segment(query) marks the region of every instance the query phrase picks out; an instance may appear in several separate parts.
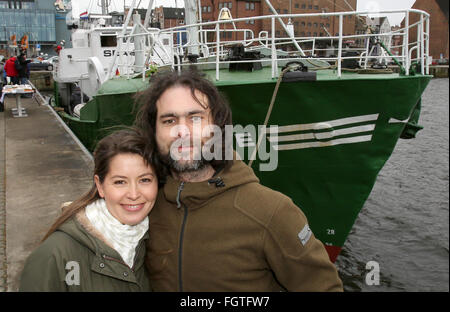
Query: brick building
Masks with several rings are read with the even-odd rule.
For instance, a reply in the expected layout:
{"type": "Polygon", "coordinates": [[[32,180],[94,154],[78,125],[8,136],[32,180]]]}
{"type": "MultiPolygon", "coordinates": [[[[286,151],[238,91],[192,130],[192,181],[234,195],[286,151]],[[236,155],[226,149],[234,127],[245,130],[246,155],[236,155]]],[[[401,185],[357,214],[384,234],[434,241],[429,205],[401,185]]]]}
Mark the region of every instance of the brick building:
{"type": "MultiPolygon", "coordinates": [[[[393,54],[394,55],[400,55],[402,54],[401,47],[403,43],[403,36],[398,33],[396,33],[392,38],[392,44],[391,51],[393,54]]],[[[399,26],[392,26],[391,30],[393,32],[397,31],[402,28],[399,26]]]]}
{"type": "MultiPolygon", "coordinates": [[[[201,0],[202,12],[202,17],[203,21],[210,21],[217,20],[221,8],[225,7],[229,9],[233,18],[240,18],[267,15],[271,15],[272,13],[264,0],[201,0]]],[[[271,0],[272,5],[279,14],[290,14],[333,12],[352,11],[356,10],[357,0],[271,0]]],[[[339,27],[339,17],[324,17],[318,16],[305,19],[294,19],[292,22],[294,26],[294,32],[295,36],[309,37],[314,36],[321,36],[325,37],[329,36],[338,35],[339,27]]],[[[256,37],[261,30],[270,31],[271,25],[269,20],[252,22],[246,22],[238,23],[237,28],[247,28],[252,30],[256,37]]],[[[346,16],[344,22],[344,27],[343,31],[345,35],[355,34],[355,26],[356,20],[354,16],[346,16]]],[[[276,35],[281,36],[286,35],[284,30],[276,21],[276,35]]],[[[242,39],[242,36],[236,38],[236,34],[231,34],[228,40],[242,39]]],[[[283,21],[287,24],[287,19],[283,21]]]]}
{"type": "MultiPolygon", "coordinates": [[[[434,59],[438,59],[442,57],[448,60],[449,56],[449,4],[448,0],[416,0],[412,8],[422,10],[430,14],[430,42],[429,46],[430,50],[429,53],[434,59]]],[[[417,39],[417,30],[413,29],[409,34],[410,42],[415,42],[417,39]]],[[[410,24],[416,23],[419,19],[418,14],[411,14],[409,21],[410,24]]],[[[404,27],[404,21],[402,21],[402,27],[404,27]]]]}
{"type": "MultiPolygon", "coordinates": [[[[356,11],[357,0],[293,0],[289,1],[285,0],[271,0],[272,5],[279,14],[322,13],[356,11]]],[[[339,17],[329,16],[318,16],[305,19],[296,19],[292,21],[294,25],[294,32],[296,36],[307,37],[315,36],[318,37],[337,36],[339,31],[339,17]]],[[[355,27],[356,21],[355,16],[345,16],[343,33],[346,35],[355,34],[355,27]]],[[[264,1],[260,1],[263,3],[262,15],[266,15],[271,14],[271,11],[264,1]]],[[[263,26],[264,29],[270,29],[270,22],[266,21],[263,26]]],[[[277,32],[279,28],[280,34],[282,33],[282,28],[277,26],[277,32]]]]}
{"type": "MultiPolygon", "coordinates": [[[[261,16],[261,0],[201,0],[201,13],[203,22],[218,20],[218,16],[222,8],[226,8],[230,11],[232,18],[241,18],[257,16],[261,16]]],[[[262,25],[261,21],[244,22],[236,23],[236,28],[241,29],[250,29],[256,37],[262,29],[262,25]]],[[[222,34],[221,40],[242,40],[244,36],[243,32],[234,32],[230,31],[222,34]]],[[[214,34],[210,33],[208,39],[211,40],[214,34]]],[[[225,29],[232,29],[231,25],[227,25],[225,29]]]]}
{"type": "Polygon", "coordinates": [[[180,26],[185,24],[185,8],[177,8],[165,7],[161,6],[154,9],[153,16],[153,21],[160,24],[162,29],[180,26]]]}

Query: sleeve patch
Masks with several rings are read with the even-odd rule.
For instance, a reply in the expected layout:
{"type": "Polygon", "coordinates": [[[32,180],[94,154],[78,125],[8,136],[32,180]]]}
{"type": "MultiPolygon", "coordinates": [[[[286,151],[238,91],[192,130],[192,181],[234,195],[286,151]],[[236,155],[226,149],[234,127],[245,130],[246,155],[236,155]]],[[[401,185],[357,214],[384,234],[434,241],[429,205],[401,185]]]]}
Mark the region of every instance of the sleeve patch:
{"type": "Polygon", "coordinates": [[[298,233],[298,236],[303,246],[305,246],[308,241],[310,238],[312,234],[312,232],[308,224],[306,224],[302,230],[298,233]]]}

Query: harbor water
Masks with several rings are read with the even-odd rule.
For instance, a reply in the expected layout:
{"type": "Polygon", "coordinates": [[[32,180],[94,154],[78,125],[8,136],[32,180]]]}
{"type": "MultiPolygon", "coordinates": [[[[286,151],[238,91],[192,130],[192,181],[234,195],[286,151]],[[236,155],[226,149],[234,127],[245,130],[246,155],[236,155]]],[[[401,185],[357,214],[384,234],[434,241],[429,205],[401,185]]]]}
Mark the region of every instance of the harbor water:
{"type": "Polygon", "coordinates": [[[382,292],[399,291],[449,291],[449,78],[432,80],[422,96],[422,112],[418,123],[424,127],[413,140],[400,140],[378,177],[373,190],[360,213],[336,263],[346,291],[382,292]],[[374,274],[380,277],[378,281],[374,274]]]}

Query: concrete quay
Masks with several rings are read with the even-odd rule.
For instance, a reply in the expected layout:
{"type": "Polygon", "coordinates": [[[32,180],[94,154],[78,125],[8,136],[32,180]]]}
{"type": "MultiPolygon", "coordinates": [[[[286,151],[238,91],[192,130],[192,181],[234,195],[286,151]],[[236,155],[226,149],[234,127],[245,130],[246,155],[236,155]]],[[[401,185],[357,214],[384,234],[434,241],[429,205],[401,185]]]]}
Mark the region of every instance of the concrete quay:
{"type": "Polygon", "coordinates": [[[19,286],[19,278],[25,261],[28,256],[39,244],[44,235],[59,214],[62,203],[76,199],[90,188],[93,165],[90,155],[86,154],[66,130],[48,105],[39,105],[35,99],[27,98],[21,98],[22,105],[26,110],[28,117],[14,118],[11,109],[16,106],[15,98],[5,97],[5,111],[0,113],[0,291],[17,291],[19,286]]]}

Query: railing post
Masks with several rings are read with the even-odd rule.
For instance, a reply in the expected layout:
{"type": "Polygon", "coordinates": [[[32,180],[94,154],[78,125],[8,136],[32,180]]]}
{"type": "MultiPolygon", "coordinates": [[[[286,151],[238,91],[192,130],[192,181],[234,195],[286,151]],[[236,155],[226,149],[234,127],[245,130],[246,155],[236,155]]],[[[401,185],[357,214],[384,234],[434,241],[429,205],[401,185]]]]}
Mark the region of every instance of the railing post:
{"type": "Polygon", "coordinates": [[[417,34],[416,45],[417,49],[416,54],[416,62],[418,63],[420,61],[421,57],[420,53],[421,51],[421,43],[420,26],[420,18],[416,27],[416,36],[417,34]]]}
{"type": "Polygon", "coordinates": [[[314,53],[315,47],[315,43],[316,39],[314,36],[312,46],[311,56],[314,56],[316,54],[314,53]]]}
{"type": "Polygon", "coordinates": [[[428,76],[429,72],[429,65],[428,60],[429,56],[429,52],[430,34],[430,17],[427,17],[426,22],[426,39],[427,37],[426,44],[426,73],[428,76]]]}
{"type": "Polygon", "coordinates": [[[216,79],[218,82],[219,78],[219,72],[220,66],[219,68],[220,55],[219,48],[220,44],[219,37],[220,33],[219,31],[220,25],[218,22],[216,25],[216,79]]]}
{"type": "Polygon", "coordinates": [[[175,54],[176,52],[174,51],[173,42],[173,30],[171,30],[170,33],[170,50],[172,53],[172,61],[171,59],[172,64],[172,68],[176,69],[175,68],[175,54]]]}
{"type": "Polygon", "coordinates": [[[343,37],[342,39],[343,27],[343,16],[341,13],[339,16],[339,34],[338,53],[338,77],[341,77],[341,67],[342,49],[342,45],[343,37]]]}
{"type": "Polygon", "coordinates": [[[420,32],[420,47],[421,65],[421,74],[424,75],[425,73],[425,66],[424,61],[425,63],[424,50],[424,24],[423,15],[421,12],[420,17],[420,28],[419,26],[420,32]]]}
{"type": "Polygon", "coordinates": [[[408,75],[409,75],[410,62],[409,57],[409,10],[406,10],[405,13],[405,27],[404,46],[405,66],[405,74],[408,75]]]}
{"type": "Polygon", "coordinates": [[[272,71],[272,78],[275,78],[276,76],[276,68],[277,70],[276,61],[276,56],[275,37],[275,20],[272,16],[271,21],[271,28],[272,44],[271,49],[272,71]]]}
{"type": "Polygon", "coordinates": [[[371,37],[369,35],[366,39],[366,53],[365,58],[364,69],[368,68],[367,67],[369,53],[370,41],[371,37]]]}

